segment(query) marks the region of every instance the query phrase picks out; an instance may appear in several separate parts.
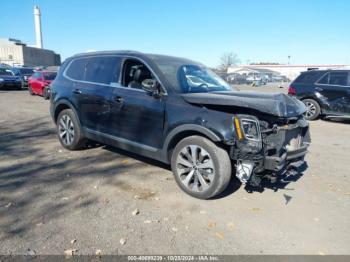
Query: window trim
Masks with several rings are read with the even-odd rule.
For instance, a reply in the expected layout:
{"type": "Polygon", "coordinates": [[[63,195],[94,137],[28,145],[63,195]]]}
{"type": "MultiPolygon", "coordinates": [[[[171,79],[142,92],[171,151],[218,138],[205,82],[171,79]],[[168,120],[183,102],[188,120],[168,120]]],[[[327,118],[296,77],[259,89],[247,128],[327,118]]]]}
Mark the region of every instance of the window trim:
{"type": "Polygon", "coordinates": [[[116,55],[110,54],[108,55],[102,55],[84,56],[80,57],[72,58],[68,65],[65,68],[62,74],[65,78],[75,82],[82,83],[98,85],[111,87],[114,88],[120,88],[130,90],[137,90],[146,93],[146,91],[142,89],[135,89],[127,87],[122,86],[121,81],[124,68],[125,61],[128,59],[132,59],[137,60],[144,64],[151,72],[155,77],[159,83],[163,91],[163,95],[168,95],[168,93],[162,82],[160,80],[158,76],[149,64],[141,58],[135,56],[127,55],[116,55]],[[121,58],[121,68],[119,77],[118,82],[114,82],[118,84],[118,86],[114,85],[95,82],[93,82],[82,80],[73,79],[66,74],[72,63],[77,60],[82,59],[86,59],[93,58],[95,57],[117,57],[121,58]]]}
{"type": "MultiPolygon", "coordinates": [[[[119,57],[121,56],[113,55],[105,55],[101,56],[95,55],[97,56],[87,56],[75,58],[72,59],[66,67],[62,75],[66,78],[72,81],[82,83],[97,85],[113,87],[115,87],[114,85],[110,84],[106,84],[98,82],[93,82],[89,81],[81,80],[74,79],[67,75],[67,72],[71,65],[74,61],[79,60],[85,59],[87,60],[90,58],[98,57],[96,58],[105,57],[119,57]]],[[[118,82],[114,82],[112,83],[116,83],[120,85],[120,78],[119,76],[118,82]]],[[[84,76],[86,72],[86,66],[85,69],[84,76]]]]}
{"type": "MultiPolygon", "coordinates": [[[[315,84],[324,86],[328,86],[343,87],[350,87],[350,71],[345,71],[347,74],[348,75],[347,80],[347,85],[337,85],[331,84],[327,83],[329,84],[323,84],[318,82],[327,74],[329,74],[329,77],[330,78],[330,74],[333,72],[343,72],[341,71],[329,71],[327,72],[320,77],[315,83],[315,84]]],[[[329,80],[331,80],[329,79],[327,79],[329,80]]]]}
{"type": "Polygon", "coordinates": [[[167,91],[163,84],[160,80],[158,76],[151,67],[151,66],[142,59],[138,57],[127,55],[125,56],[121,56],[123,57],[122,66],[120,72],[121,74],[119,80],[120,80],[119,83],[120,88],[122,88],[130,90],[136,90],[141,91],[146,93],[146,91],[142,89],[138,89],[134,88],[126,87],[122,85],[121,81],[123,77],[125,64],[127,60],[131,59],[136,60],[142,63],[146,66],[148,70],[150,70],[152,74],[153,74],[160,85],[163,92],[162,91],[162,95],[168,95],[167,91]]]}

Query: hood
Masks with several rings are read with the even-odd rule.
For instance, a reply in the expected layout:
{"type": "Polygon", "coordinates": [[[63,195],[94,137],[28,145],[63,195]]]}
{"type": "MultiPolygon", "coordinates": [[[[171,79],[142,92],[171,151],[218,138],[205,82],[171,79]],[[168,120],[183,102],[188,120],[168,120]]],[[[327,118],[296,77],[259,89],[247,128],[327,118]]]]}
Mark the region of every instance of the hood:
{"type": "Polygon", "coordinates": [[[263,93],[244,91],[233,91],[231,92],[222,92],[200,93],[194,93],[182,94],[183,99],[187,102],[192,104],[211,105],[219,105],[237,107],[252,109],[268,114],[280,117],[284,117],[286,118],[299,116],[304,113],[306,109],[303,103],[295,98],[285,94],[279,93],[263,93]]]}

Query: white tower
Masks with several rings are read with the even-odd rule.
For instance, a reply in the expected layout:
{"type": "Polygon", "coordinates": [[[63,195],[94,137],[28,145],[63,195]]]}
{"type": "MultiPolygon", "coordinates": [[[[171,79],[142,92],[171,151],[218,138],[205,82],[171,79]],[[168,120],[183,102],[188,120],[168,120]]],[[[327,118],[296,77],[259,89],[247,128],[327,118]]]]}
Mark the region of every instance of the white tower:
{"type": "Polygon", "coordinates": [[[42,34],[41,27],[41,15],[40,11],[39,6],[34,6],[34,17],[35,25],[36,43],[36,47],[39,48],[43,48],[42,34]]]}

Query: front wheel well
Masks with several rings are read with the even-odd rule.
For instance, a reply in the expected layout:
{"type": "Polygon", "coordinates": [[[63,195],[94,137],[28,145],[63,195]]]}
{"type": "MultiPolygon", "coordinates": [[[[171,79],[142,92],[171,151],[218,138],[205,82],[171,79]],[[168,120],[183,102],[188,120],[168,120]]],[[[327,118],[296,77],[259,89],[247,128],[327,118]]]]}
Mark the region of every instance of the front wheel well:
{"type": "Polygon", "coordinates": [[[173,150],[180,141],[187,137],[197,135],[197,136],[201,136],[208,139],[215,144],[223,146],[223,144],[222,143],[213,141],[211,138],[204,134],[200,132],[191,130],[185,130],[187,131],[183,131],[175,135],[170,141],[167,147],[167,159],[170,163],[171,159],[171,155],[173,150]]]}

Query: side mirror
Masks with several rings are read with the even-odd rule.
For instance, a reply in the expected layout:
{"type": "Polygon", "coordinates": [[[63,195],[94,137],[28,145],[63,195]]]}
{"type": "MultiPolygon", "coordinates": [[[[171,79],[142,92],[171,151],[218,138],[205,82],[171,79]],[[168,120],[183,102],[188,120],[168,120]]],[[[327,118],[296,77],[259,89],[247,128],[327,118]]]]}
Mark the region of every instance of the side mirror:
{"type": "Polygon", "coordinates": [[[159,93],[158,82],[154,79],[146,79],[142,81],[142,89],[146,91],[146,92],[151,94],[155,96],[155,95],[159,95],[159,93]]]}

